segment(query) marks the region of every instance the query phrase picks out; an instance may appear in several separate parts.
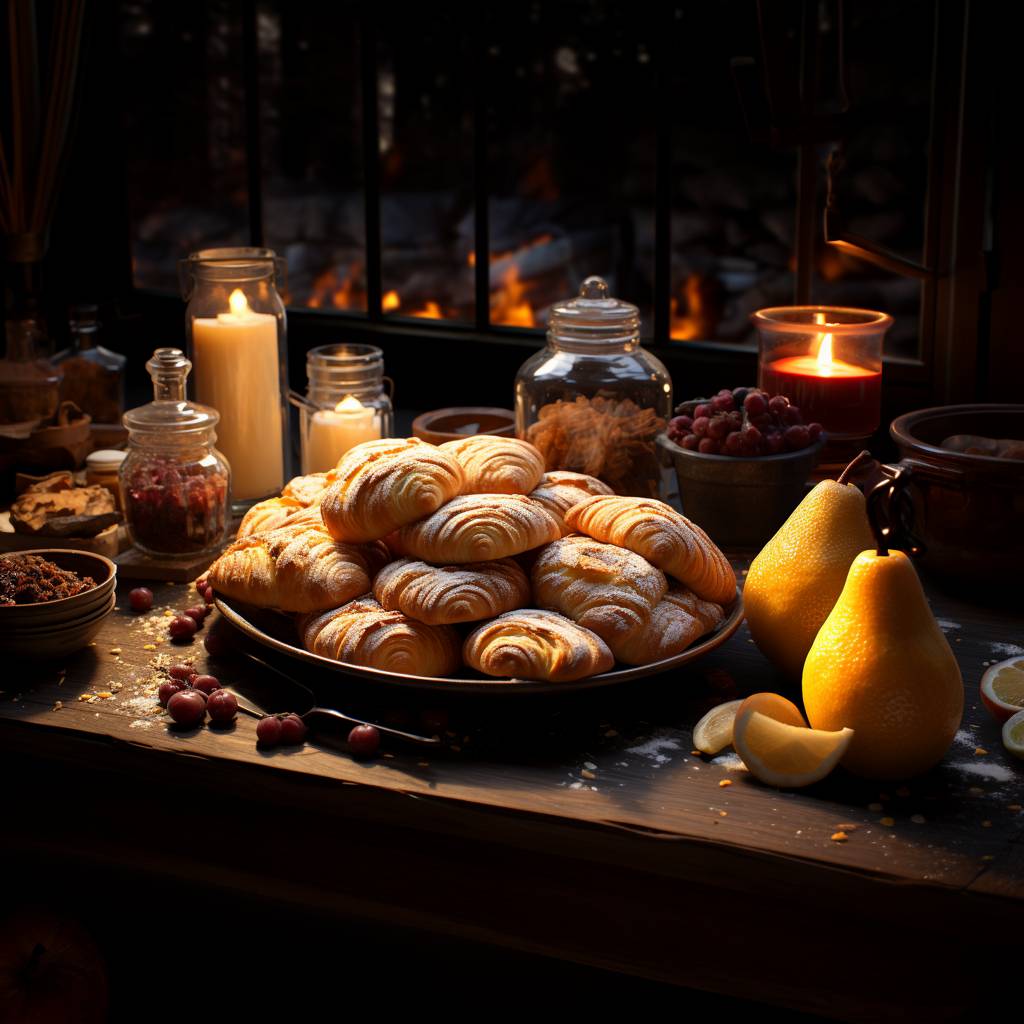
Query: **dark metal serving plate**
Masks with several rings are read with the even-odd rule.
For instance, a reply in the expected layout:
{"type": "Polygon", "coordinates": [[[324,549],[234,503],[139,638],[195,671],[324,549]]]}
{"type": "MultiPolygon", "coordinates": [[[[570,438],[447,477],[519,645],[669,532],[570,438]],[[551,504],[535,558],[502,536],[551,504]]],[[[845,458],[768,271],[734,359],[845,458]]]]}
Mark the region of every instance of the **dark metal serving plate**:
{"type": "Polygon", "coordinates": [[[307,651],[298,645],[293,617],[266,609],[258,608],[217,594],[215,604],[223,616],[244,634],[264,646],[317,672],[321,681],[338,674],[370,683],[436,693],[461,694],[473,693],[494,696],[506,694],[560,694],[609,686],[659,674],[689,664],[727,641],[739,627],[743,619],[742,597],[737,589],[737,600],[719,627],[679,655],[639,667],[622,667],[573,682],[559,682],[487,677],[464,669],[465,674],[458,677],[430,677],[390,672],[336,661],[307,651]]]}

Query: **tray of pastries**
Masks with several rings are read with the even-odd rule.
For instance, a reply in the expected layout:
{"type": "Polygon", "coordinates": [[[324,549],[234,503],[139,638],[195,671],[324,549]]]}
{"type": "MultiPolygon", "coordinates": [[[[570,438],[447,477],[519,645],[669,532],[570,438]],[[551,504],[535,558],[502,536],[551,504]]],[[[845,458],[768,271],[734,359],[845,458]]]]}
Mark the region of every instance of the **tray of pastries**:
{"type": "Polygon", "coordinates": [[[527,441],[480,435],[435,446],[416,438],[367,441],[344,454],[333,471],[293,479],[279,496],[253,506],[241,523],[238,536],[208,571],[218,608],[227,619],[259,643],[320,670],[423,689],[465,692],[547,692],[603,686],[662,672],[693,660],[724,642],[742,622],[742,603],[730,563],[704,532],[665,502],[615,495],[600,481],[578,473],[546,472],[541,454],[527,441]]]}

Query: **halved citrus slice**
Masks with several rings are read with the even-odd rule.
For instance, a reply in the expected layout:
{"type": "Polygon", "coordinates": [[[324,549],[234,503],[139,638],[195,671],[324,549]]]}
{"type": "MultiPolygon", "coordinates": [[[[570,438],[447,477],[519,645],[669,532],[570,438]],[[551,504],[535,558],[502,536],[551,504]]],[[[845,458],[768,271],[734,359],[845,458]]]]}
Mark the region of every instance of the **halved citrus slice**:
{"type": "Polygon", "coordinates": [[[808,723],[799,709],[794,703],[778,694],[770,692],[760,692],[751,695],[744,700],[736,713],[736,717],[744,716],[754,711],[758,712],[781,723],[799,727],[808,727],[808,723]]]}
{"type": "Polygon", "coordinates": [[[732,743],[733,723],[737,711],[744,702],[739,699],[718,705],[706,713],[694,727],[692,739],[694,748],[707,755],[714,755],[732,743]]]}
{"type": "Polygon", "coordinates": [[[828,775],[845,753],[854,734],[848,727],[836,732],[821,730],[780,722],[756,710],[738,714],[734,724],[733,746],[749,770],[761,781],[774,786],[793,788],[810,785],[828,775]]]}
{"type": "Polygon", "coordinates": [[[1019,758],[1024,759],[1024,709],[1011,717],[1004,723],[1002,731],[1002,741],[1007,751],[1019,758]]]}
{"type": "Polygon", "coordinates": [[[997,721],[1004,722],[1018,712],[1024,710],[1024,657],[1017,656],[990,666],[983,674],[980,685],[980,696],[985,706],[997,721]]]}

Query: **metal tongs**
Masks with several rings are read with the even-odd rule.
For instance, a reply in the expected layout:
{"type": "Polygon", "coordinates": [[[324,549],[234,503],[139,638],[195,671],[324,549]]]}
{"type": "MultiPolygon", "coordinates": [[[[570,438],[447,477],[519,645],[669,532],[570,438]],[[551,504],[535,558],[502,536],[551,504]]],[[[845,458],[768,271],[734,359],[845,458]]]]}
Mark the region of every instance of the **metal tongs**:
{"type": "MultiPolygon", "coordinates": [[[[310,706],[303,712],[289,708],[309,726],[309,720],[316,716],[330,717],[354,726],[371,726],[380,732],[382,737],[389,737],[421,747],[440,747],[442,742],[439,736],[428,737],[407,732],[356,717],[332,708],[316,706],[313,691],[269,662],[243,648],[244,655],[261,666],[286,680],[306,697],[310,706]]],[[[265,711],[231,686],[224,686],[237,698],[239,710],[257,719],[269,717],[276,713],[265,711]]]]}

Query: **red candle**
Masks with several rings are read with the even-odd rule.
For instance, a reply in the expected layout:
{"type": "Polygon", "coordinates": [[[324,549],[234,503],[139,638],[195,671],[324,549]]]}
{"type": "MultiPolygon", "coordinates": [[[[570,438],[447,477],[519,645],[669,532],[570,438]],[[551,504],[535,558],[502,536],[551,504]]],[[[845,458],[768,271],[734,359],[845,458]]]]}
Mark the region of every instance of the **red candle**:
{"type": "Polygon", "coordinates": [[[819,421],[831,436],[867,436],[874,432],[880,420],[881,386],[881,371],[875,371],[831,358],[831,345],[822,344],[818,356],[788,356],[761,365],[759,386],[770,394],[782,394],[802,410],[804,422],[819,421]]]}

